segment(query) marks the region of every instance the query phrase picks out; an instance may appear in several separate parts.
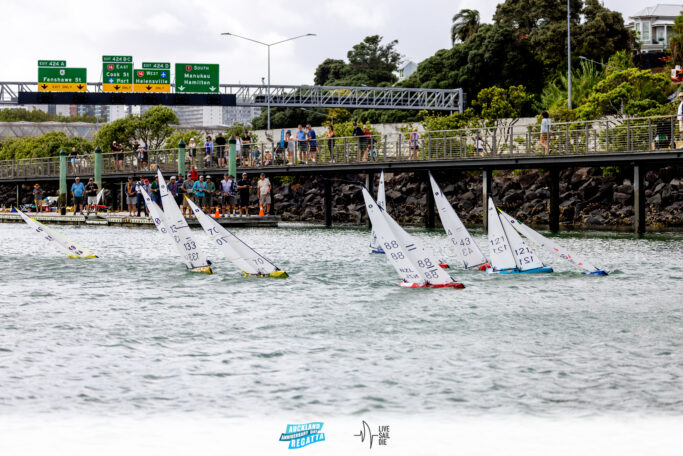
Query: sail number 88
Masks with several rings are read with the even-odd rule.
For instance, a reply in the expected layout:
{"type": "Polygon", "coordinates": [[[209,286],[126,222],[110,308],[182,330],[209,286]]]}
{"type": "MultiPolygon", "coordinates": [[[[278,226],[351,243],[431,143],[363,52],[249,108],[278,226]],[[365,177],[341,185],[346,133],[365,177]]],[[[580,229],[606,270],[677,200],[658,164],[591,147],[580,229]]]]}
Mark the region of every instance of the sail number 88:
{"type": "Polygon", "coordinates": [[[393,248],[398,248],[399,246],[398,242],[394,240],[395,241],[391,241],[391,243],[387,242],[384,243],[385,250],[390,250],[393,248]]]}

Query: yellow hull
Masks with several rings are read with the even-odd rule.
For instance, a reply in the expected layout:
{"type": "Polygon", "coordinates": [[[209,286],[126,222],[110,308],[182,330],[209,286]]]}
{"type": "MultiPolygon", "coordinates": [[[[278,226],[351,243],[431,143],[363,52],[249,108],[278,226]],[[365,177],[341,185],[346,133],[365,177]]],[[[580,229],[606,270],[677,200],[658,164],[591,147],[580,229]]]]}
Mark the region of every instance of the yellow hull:
{"type": "Polygon", "coordinates": [[[84,259],[98,258],[99,257],[95,255],[81,256],[71,255],[67,255],[69,258],[84,259]]]}
{"type": "Polygon", "coordinates": [[[267,274],[250,274],[243,271],[243,277],[260,278],[268,277],[275,278],[284,279],[289,277],[287,273],[284,271],[280,270],[267,274]]]}
{"type": "Polygon", "coordinates": [[[192,272],[197,272],[201,273],[212,274],[213,273],[212,269],[208,266],[204,267],[202,267],[191,269],[189,270],[192,272]]]}

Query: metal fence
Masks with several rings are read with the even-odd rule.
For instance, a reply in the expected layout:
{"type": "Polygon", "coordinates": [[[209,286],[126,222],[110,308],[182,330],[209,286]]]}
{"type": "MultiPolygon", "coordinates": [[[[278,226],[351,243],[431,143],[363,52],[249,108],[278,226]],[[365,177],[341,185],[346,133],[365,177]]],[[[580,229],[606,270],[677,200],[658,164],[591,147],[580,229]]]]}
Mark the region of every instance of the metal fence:
{"type": "MultiPolygon", "coordinates": [[[[562,123],[554,123],[549,133],[541,133],[540,125],[519,126],[513,125],[500,125],[493,127],[472,127],[455,130],[420,132],[416,140],[409,131],[390,134],[355,137],[318,138],[315,142],[294,140],[293,144],[268,141],[241,145],[237,155],[237,164],[241,168],[279,166],[316,166],[320,164],[344,164],[368,161],[449,160],[469,160],[481,158],[498,158],[544,156],[576,156],[597,154],[645,152],[683,147],[683,142],[675,116],[617,119],[562,123]]],[[[155,171],[159,166],[165,173],[177,171],[178,149],[161,149],[144,153],[125,151],[120,161],[113,153],[103,153],[103,174],[155,171]]],[[[59,157],[0,161],[0,178],[54,176],[59,174],[59,157]]],[[[194,166],[199,171],[227,168],[226,147],[221,150],[217,145],[208,153],[199,143],[195,150],[187,148],[185,160],[187,170],[194,166]]],[[[67,157],[68,175],[93,175],[94,159],[92,155],[84,155],[73,162],[67,157]]]]}

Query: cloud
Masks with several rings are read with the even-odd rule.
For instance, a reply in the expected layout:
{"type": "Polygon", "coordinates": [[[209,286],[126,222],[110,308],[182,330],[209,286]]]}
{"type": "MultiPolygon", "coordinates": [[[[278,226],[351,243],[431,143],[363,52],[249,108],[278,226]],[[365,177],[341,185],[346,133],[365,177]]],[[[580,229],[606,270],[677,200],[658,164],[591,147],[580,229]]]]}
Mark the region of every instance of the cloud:
{"type": "Polygon", "coordinates": [[[154,32],[167,34],[172,33],[181,33],[184,31],[185,27],[184,23],[175,16],[167,12],[163,12],[154,15],[146,20],[146,25],[154,32]]]}

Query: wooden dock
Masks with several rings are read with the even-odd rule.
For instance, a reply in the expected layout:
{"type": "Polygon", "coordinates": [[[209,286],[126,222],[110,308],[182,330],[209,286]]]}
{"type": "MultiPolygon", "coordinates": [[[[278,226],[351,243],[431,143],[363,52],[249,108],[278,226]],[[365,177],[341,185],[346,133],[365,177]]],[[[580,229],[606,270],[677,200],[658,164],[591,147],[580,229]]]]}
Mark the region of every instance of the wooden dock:
{"type": "MultiPolygon", "coordinates": [[[[27,215],[44,224],[77,225],[96,226],[149,227],[151,228],[155,226],[151,217],[142,217],[132,216],[114,213],[106,213],[95,216],[92,214],[88,217],[81,215],[61,215],[53,213],[28,213],[27,215]]],[[[228,228],[245,227],[278,227],[278,223],[282,220],[279,216],[237,216],[223,217],[216,219],[221,225],[228,228]]],[[[0,213],[0,223],[24,223],[19,214],[9,213],[0,213]]],[[[199,222],[194,218],[187,218],[188,226],[195,227],[200,227],[199,222]]]]}

